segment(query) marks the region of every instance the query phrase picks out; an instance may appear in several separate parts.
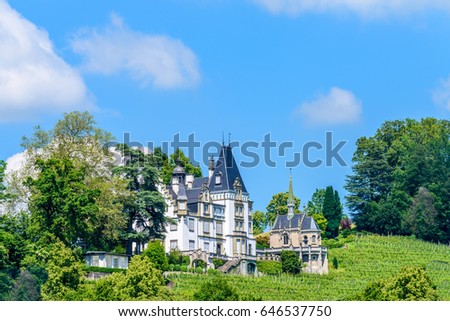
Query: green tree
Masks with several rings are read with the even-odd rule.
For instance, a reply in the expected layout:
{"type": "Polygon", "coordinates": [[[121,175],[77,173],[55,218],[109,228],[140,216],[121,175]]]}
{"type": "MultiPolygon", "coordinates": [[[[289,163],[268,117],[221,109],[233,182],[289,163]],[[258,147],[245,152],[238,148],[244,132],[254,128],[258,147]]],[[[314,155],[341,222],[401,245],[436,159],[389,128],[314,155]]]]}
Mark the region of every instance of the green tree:
{"type": "Polygon", "coordinates": [[[36,165],[39,170],[38,179],[28,178],[27,183],[31,191],[29,206],[31,213],[31,228],[32,234],[39,238],[46,233],[50,233],[58,238],[66,245],[71,246],[75,244],[80,238],[87,239],[92,231],[91,220],[98,212],[98,207],[95,200],[100,191],[87,187],[84,183],[87,171],[83,168],[75,168],[71,160],[65,159],[50,159],[46,161],[37,159],[36,165]]]}
{"type": "Polygon", "coordinates": [[[413,200],[421,187],[426,188],[434,196],[436,213],[434,220],[435,226],[439,226],[439,232],[435,234],[434,241],[450,241],[450,229],[447,223],[450,218],[450,185],[448,178],[450,174],[450,164],[449,160],[450,150],[450,121],[431,118],[426,118],[419,121],[410,119],[385,122],[372,137],[361,137],[357,142],[357,148],[353,157],[353,174],[348,176],[346,186],[348,192],[347,203],[358,229],[378,233],[411,234],[411,218],[410,207],[413,200]]]}
{"type": "MultiPolygon", "coordinates": [[[[274,223],[277,215],[286,215],[288,211],[287,204],[289,193],[285,192],[286,193],[280,193],[273,195],[271,200],[266,208],[267,211],[266,216],[271,227],[274,223]]],[[[299,207],[300,205],[300,199],[294,196],[295,205],[294,210],[295,213],[300,213],[299,207]]]]}
{"type": "Polygon", "coordinates": [[[98,281],[96,285],[95,292],[96,300],[105,301],[126,301],[163,300],[171,297],[164,288],[164,280],[160,271],[156,269],[148,257],[139,255],[133,257],[125,273],[113,273],[112,275],[98,281]]]}
{"type": "Polygon", "coordinates": [[[373,282],[368,285],[361,296],[361,300],[372,301],[434,301],[438,299],[436,288],[433,284],[431,279],[426,272],[424,268],[418,267],[403,267],[399,273],[390,278],[385,279],[373,282]]]}
{"type": "Polygon", "coordinates": [[[194,166],[188,157],[184,153],[181,149],[178,149],[172,154],[168,157],[162,152],[161,148],[156,147],[155,150],[155,155],[157,162],[157,166],[161,169],[161,173],[162,179],[164,184],[169,185],[172,177],[172,173],[174,169],[177,165],[177,163],[184,168],[186,173],[194,175],[194,177],[202,177],[202,172],[200,166],[194,166]]]}
{"type": "Polygon", "coordinates": [[[5,174],[6,164],[4,161],[0,160],[0,205],[5,198],[6,198],[5,191],[6,188],[4,184],[4,176],[5,174]]]}
{"type": "Polygon", "coordinates": [[[220,276],[217,276],[212,279],[203,282],[199,289],[194,294],[194,300],[199,301],[238,301],[239,297],[236,290],[228,283],[224,277],[220,276]]]}
{"type": "Polygon", "coordinates": [[[266,213],[265,213],[261,211],[255,211],[253,214],[252,220],[253,224],[253,234],[256,235],[263,233],[268,224],[268,219],[266,213]]]}
{"type": "Polygon", "coordinates": [[[18,277],[13,284],[12,289],[10,295],[10,301],[38,301],[41,299],[40,290],[40,285],[38,279],[32,274],[28,270],[24,270],[20,272],[18,277]]]}
{"type": "Polygon", "coordinates": [[[167,271],[168,269],[168,258],[166,257],[165,250],[164,246],[161,241],[154,240],[156,241],[150,241],[148,244],[147,248],[143,251],[142,255],[148,257],[153,264],[155,268],[156,268],[162,271],[167,271]]]}
{"type": "Polygon", "coordinates": [[[334,191],[332,186],[328,186],[325,191],[323,206],[323,215],[327,221],[327,226],[325,236],[328,238],[334,238],[338,236],[339,231],[339,227],[342,216],[342,207],[338,193],[334,191]]]}
{"type": "Polygon", "coordinates": [[[158,190],[159,176],[155,158],[151,155],[145,154],[139,150],[133,149],[126,145],[121,144],[116,146],[116,150],[121,154],[126,163],[122,166],[118,166],[113,170],[116,174],[128,180],[128,190],[131,191],[131,196],[125,206],[125,212],[127,215],[126,243],[127,253],[131,254],[132,243],[136,242],[141,245],[146,243],[152,239],[161,239],[166,231],[165,227],[166,221],[165,211],[166,205],[164,198],[158,190]]]}
{"type": "Polygon", "coordinates": [[[77,292],[83,283],[84,281],[84,273],[83,265],[75,256],[71,250],[60,241],[56,241],[51,247],[49,254],[49,259],[46,264],[46,268],[48,273],[48,278],[42,287],[41,295],[44,300],[51,301],[73,300],[77,298],[77,292]]]}
{"type": "Polygon", "coordinates": [[[301,271],[301,261],[299,258],[299,254],[292,250],[282,250],[280,256],[281,260],[282,270],[284,273],[295,274],[299,274],[301,271]]]}
{"type": "Polygon", "coordinates": [[[321,189],[316,189],[312,196],[310,201],[308,201],[305,211],[309,216],[313,216],[315,214],[323,214],[323,207],[325,195],[325,189],[323,188],[319,188],[321,189]]]}

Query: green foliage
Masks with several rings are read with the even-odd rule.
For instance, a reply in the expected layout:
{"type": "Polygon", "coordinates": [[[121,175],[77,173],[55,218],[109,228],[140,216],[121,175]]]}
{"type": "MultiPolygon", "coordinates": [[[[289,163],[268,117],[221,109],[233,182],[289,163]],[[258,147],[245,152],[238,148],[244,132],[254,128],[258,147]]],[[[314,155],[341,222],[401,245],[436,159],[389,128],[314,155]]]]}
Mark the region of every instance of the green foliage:
{"type": "Polygon", "coordinates": [[[282,263],[278,261],[262,260],[260,260],[256,262],[258,271],[267,275],[277,275],[281,273],[282,271],[282,263]]]}
{"type": "Polygon", "coordinates": [[[186,156],[182,150],[178,149],[168,158],[162,151],[161,148],[156,147],[155,150],[155,155],[158,159],[158,166],[161,170],[162,179],[164,184],[169,185],[172,177],[172,173],[178,162],[184,169],[187,174],[191,174],[195,177],[202,177],[202,172],[200,166],[195,166],[191,163],[190,159],[186,156]]]}
{"type": "Polygon", "coordinates": [[[133,241],[139,243],[144,244],[153,239],[161,239],[165,232],[166,216],[164,215],[166,206],[164,198],[159,192],[157,186],[159,182],[159,175],[156,160],[152,155],[146,154],[139,150],[131,148],[123,144],[119,144],[115,148],[126,161],[125,166],[117,166],[114,170],[115,174],[128,180],[128,184],[127,188],[131,191],[132,195],[129,200],[125,205],[125,213],[127,213],[127,227],[125,240],[127,247],[127,253],[131,255],[131,249],[133,241]]]}
{"type": "Polygon", "coordinates": [[[216,269],[222,266],[226,263],[226,260],[221,259],[217,258],[213,258],[213,262],[214,266],[216,269]]]}
{"type": "Polygon", "coordinates": [[[339,196],[337,191],[334,191],[333,186],[328,186],[325,191],[324,199],[323,204],[323,216],[327,221],[327,225],[325,235],[328,238],[334,238],[338,236],[339,231],[339,227],[342,216],[342,207],[339,196]]]}
{"type": "Polygon", "coordinates": [[[37,179],[27,178],[27,184],[31,189],[31,194],[29,206],[31,213],[31,227],[33,235],[39,238],[43,236],[46,232],[53,234],[67,245],[72,245],[76,243],[79,238],[89,238],[91,230],[90,221],[98,212],[98,207],[95,201],[95,197],[99,195],[99,191],[88,188],[84,183],[86,172],[84,168],[75,168],[72,161],[68,159],[50,159],[46,161],[42,160],[36,160],[36,166],[40,172],[37,179]]]}
{"type": "Polygon", "coordinates": [[[301,266],[302,264],[298,254],[295,251],[291,250],[282,250],[280,256],[281,260],[282,270],[284,273],[295,274],[299,274],[301,271],[301,266]]]}
{"type": "Polygon", "coordinates": [[[253,224],[253,234],[256,235],[263,233],[268,224],[268,219],[267,214],[261,211],[255,211],[253,214],[252,220],[253,224]]]}
{"type": "Polygon", "coordinates": [[[5,273],[0,271],[0,301],[4,301],[9,300],[9,292],[10,292],[13,281],[9,275],[5,273]]]}
{"type": "Polygon", "coordinates": [[[431,118],[426,118],[419,121],[410,119],[385,122],[372,137],[361,137],[357,142],[357,148],[353,156],[353,174],[348,177],[346,187],[349,193],[347,200],[348,205],[358,229],[383,234],[413,234],[422,239],[445,242],[450,241],[450,225],[447,223],[450,217],[450,164],[449,160],[450,150],[450,121],[431,118]],[[414,223],[415,217],[430,218],[424,231],[418,231],[418,225],[414,223]],[[429,196],[420,191],[421,186],[430,192],[429,196]],[[411,207],[412,202],[416,203],[411,207]]]}
{"type": "Polygon", "coordinates": [[[196,267],[194,271],[199,274],[204,273],[204,268],[200,267],[196,267]]]}
{"type": "MultiPolygon", "coordinates": [[[[274,224],[277,215],[286,215],[288,210],[287,207],[287,202],[289,194],[288,192],[283,192],[285,193],[280,193],[273,195],[271,200],[266,208],[267,212],[266,214],[270,227],[274,224]]],[[[300,213],[299,207],[300,205],[300,199],[294,196],[295,205],[294,210],[295,213],[300,213]]]]}
{"type": "Polygon", "coordinates": [[[210,269],[207,270],[207,274],[210,275],[215,276],[219,276],[223,273],[215,269],[210,268],[210,269]]]}
{"type": "MultiPolygon", "coordinates": [[[[302,273],[298,275],[292,275],[280,272],[273,275],[263,275],[255,278],[236,275],[221,275],[236,289],[239,299],[245,299],[257,294],[263,301],[332,301],[355,300],[355,293],[361,293],[369,283],[382,278],[388,278],[396,274],[404,266],[425,266],[428,274],[435,285],[438,296],[443,300],[450,300],[450,248],[446,245],[438,245],[403,236],[350,235],[344,242],[342,247],[328,250],[330,269],[329,273],[325,275],[302,273]],[[332,257],[337,257],[340,267],[336,270],[332,268],[332,257]]],[[[175,300],[193,300],[193,293],[198,292],[202,282],[214,279],[207,274],[200,275],[184,273],[169,276],[175,285],[173,289],[175,300]]],[[[266,261],[257,261],[258,269],[261,263],[266,261]]]]}
{"type": "Polygon", "coordinates": [[[164,289],[164,280],[159,270],[155,268],[153,264],[147,256],[138,255],[133,257],[125,273],[115,273],[105,278],[99,280],[95,286],[95,294],[97,300],[105,301],[139,301],[148,300],[167,299],[167,294],[164,289]]]}
{"type": "Polygon", "coordinates": [[[332,264],[333,264],[333,268],[337,270],[339,265],[338,260],[336,257],[333,257],[332,264]]]}
{"type": "Polygon", "coordinates": [[[267,233],[264,233],[256,235],[255,240],[256,238],[256,244],[257,248],[262,248],[260,249],[269,248],[270,246],[270,232],[265,232],[267,233]]]}
{"type": "Polygon", "coordinates": [[[161,241],[152,241],[150,242],[149,242],[147,247],[142,254],[150,259],[156,269],[158,269],[162,271],[167,271],[168,269],[168,258],[166,257],[165,250],[164,246],[161,241]]]}
{"type": "Polygon", "coordinates": [[[4,184],[4,175],[6,167],[6,163],[2,160],[0,160],[0,204],[6,198],[5,191],[6,188],[4,184]]]}
{"type": "Polygon", "coordinates": [[[328,222],[326,218],[320,213],[314,213],[312,216],[313,220],[314,219],[321,231],[321,236],[324,237],[328,226],[328,222]]]}
{"type": "Polygon", "coordinates": [[[310,201],[308,201],[305,211],[309,216],[313,216],[315,214],[323,214],[323,207],[325,195],[325,190],[324,188],[320,188],[315,190],[310,201]]]}
{"type": "Polygon", "coordinates": [[[53,244],[49,253],[49,259],[46,265],[46,267],[48,274],[48,279],[42,287],[41,295],[44,300],[58,301],[65,300],[73,300],[77,291],[83,282],[84,280],[84,267],[82,263],[78,261],[70,249],[60,241],[53,244]]]}
{"type": "Polygon", "coordinates": [[[126,270],[127,269],[115,268],[100,267],[94,266],[85,266],[84,269],[84,271],[88,272],[92,272],[109,273],[124,273],[126,270]]]}
{"type": "Polygon", "coordinates": [[[180,265],[183,263],[183,253],[178,250],[174,249],[170,251],[167,257],[168,258],[168,262],[169,264],[180,265]]]}
{"type": "Polygon", "coordinates": [[[11,290],[9,300],[14,301],[38,301],[41,299],[40,290],[40,286],[38,278],[26,270],[22,270],[17,278],[14,283],[11,290]]]}
{"type": "Polygon", "coordinates": [[[214,279],[203,282],[199,290],[195,292],[193,298],[197,301],[236,301],[239,299],[238,295],[236,291],[226,280],[226,279],[220,276],[214,276],[214,279]]]}
{"type": "Polygon", "coordinates": [[[361,300],[374,301],[434,301],[438,300],[436,289],[427,273],[423,267],[403,267],[399,273],[389,278],[373,282],[366,287],[361,296],[361,300]]]}
{"type": "Polygon", "coordinates": [[[195,262],[196,266],[201,268],[203,268],[201,269],[206,268],[207,264],[205,261],[201,260],[196,260],[195,262]]]}

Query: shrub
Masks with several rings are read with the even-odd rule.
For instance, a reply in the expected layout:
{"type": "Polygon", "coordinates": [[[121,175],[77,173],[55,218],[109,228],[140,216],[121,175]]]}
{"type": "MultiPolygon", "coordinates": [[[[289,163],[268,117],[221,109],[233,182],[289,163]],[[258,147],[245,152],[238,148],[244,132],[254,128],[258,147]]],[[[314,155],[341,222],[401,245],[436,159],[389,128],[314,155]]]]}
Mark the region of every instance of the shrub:
{"type": "Polygon", "coordinates": [[[194,294],[194,300],[199,301],[238,301],[239,297],[235,289],[231,286],[228,283],[222,276],[217,276],[203,283],[200,287],[194,294]]]}
{"type": "Polygon", "coordinates": [[[171,264],[175,265],[177,264],[181,265],[183,262],[183,256],[181,252],[177,250],[171,250],[167,257],[168,259],[168,263],[171,264]]]}
{"type": "Polygon", "coordinates": [[[190,264],[190,260],[189,256],[187,256],[183,255],[182,258],[182,265],[184,265],[188,266],[190,264]]]}
{"type": "Polygon", "coordinates": [[[112,252],[118,254],[126,254],[126,250],[123,246],[119,245],[115,247],[112,252]]]}
{"type": "Polygon", "coordinates": [[[217,258],[213,258],[213,262],[214,266],[216,269],[225,264],[226,261],[222,259],[217,258]]]}
{"type": "Polygon", "coordinates": [[[188,272],[188,267],[184,265],[180,267],[180,271],[183,272],[188,272]]]}
{"type": "Polygon", "coordinates": [[[257,261],[257,268],[259,272],[269,275],[276,275],[282,272],[282,266],[281,262],[276,261],[264,260],[260,260],[262,261],[257,261]]]}
{"type": "Polygon", "coordinates": [[[203,268],[202,267],[198,267],[196,268],[195,269],[195,273],[202,274],[203,272],[203,268]]]}
{"type": "Polygon", "coordinates": [[[283,250],[280,255],[281,259],[282,269],[283,272],[293,274],[299,274],[301,271],[301,262],[299,258],[299,256],[295,251],[291,250],[283,250]]]}
{"type": "Polygon", "coordinates": [[[181,267],[181,265],[177,264],[175,265],[174,266],[174,271],[180,271],[181,267]]]}
{"type": "Polygon", "coordinates": [[[207,264],[205,261],[201,260],[198,260],[196,261],[197,267],[203,268],[201,269],[206,268],[207,264]]]}
{"type": "Polygon", "coordinates": [[[335,257],[333,257],[333,261],[332,262],[334,269],[338,269],[338,259],[335,257]]]}
{"type": "Polygon", "coordinates": [[[168,269],[170,271],[174,271],[174,264],[169,264],[168,269]]]}
{"type": "Polygon", "coordinates": [[[211,268],[207,270],[207,274],[210,275],[215,275],[215,276],[223,274],[219,271],[211,268]]]}
{"type": "Polygon", "coordinates": [[[154,267],[158,269],[163,271],[167,271],[168,267],[168,260],[165,253],[164,245],[159,241],[150,241],[147,248],[142,254],[142,255],[148,257],[150,260],[154,265],[154,267]]]}
{"type": "Polygon", "coordinates": [[[270,233],[268,232],[257,235],[255,238],[256,238],[257,248],[269,248],[270,246],[270,233]]]}

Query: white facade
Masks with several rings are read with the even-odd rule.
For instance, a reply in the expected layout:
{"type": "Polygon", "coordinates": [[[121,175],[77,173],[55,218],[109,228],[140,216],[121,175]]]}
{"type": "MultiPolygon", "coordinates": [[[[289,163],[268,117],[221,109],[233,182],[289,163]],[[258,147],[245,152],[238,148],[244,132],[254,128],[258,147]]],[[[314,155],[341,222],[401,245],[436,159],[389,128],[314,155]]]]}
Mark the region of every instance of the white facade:
{"type": "Polygon", "coordinates": [[[216,163],[210,160],[209,177],[194,179],[192,175],[186,175],[183,169],[178,166],[174,169],[171,185],[161,188],[168,206],[166,216],[172,222],[168,223],[166,236],[164,241],[166,252],[176,249],[187,254],[195,252],[203,252],[210,258],[218,257],[227,260],[239,259],[246,260],[246,265],[256,260],[256,243],[252,230],[252,203],[246,190],[229,147],[224,146],[216,163]]]}

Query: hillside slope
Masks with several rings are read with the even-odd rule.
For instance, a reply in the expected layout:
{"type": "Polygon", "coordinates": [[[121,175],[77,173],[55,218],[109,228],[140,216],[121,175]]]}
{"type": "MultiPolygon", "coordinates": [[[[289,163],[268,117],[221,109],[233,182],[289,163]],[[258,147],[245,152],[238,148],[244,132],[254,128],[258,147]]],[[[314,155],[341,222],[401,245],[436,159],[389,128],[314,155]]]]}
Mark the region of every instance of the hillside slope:
{"type": "MultiPolygon", "coordinates": [[[[256,278],[229,275],[225,276],[238,292],[241,298],[260,298],[264,300],[348,300],[361,291],[371,281],[390,276],[399,271],[402,266],[425,266],[434,283],[437,287],[437,291],[441,300],[450,300],[450,246],[433,244],[407,237],[391,236],[354,236],[346,239],[343,247],[329,249],[329,256],[330,274],[321,276],[304,274],[297,276],[282,275],[276,276],[264,276],[256,278]],[[334,269],[332,262],[335,256],[338,261],[338,269],[334,269]]],[[[212,277],[207,275],[182,274],[172,277],[175,283],[174,292],[177,300],[191,300],[193,294],[204,280],[212,277]]]]}

